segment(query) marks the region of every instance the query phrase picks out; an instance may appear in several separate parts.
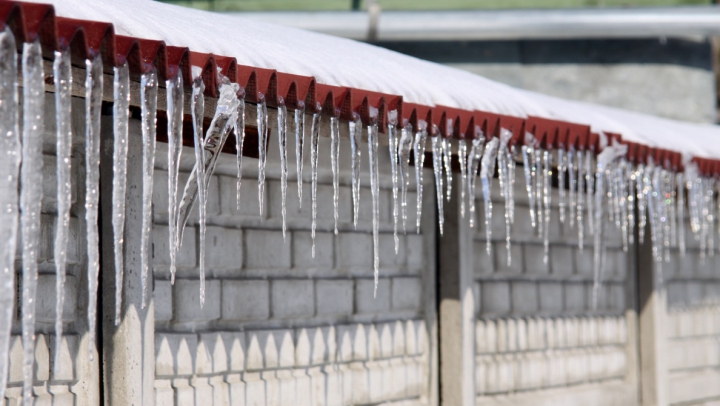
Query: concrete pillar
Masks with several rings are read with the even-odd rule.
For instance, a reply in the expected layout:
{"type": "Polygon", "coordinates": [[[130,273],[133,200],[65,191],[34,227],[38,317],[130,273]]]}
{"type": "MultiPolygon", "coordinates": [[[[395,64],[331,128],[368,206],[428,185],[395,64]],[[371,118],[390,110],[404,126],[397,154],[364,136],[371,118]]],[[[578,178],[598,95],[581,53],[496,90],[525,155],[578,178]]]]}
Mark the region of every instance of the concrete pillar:
{"type": "Polygon", "coordinates": [[[124,237],[125,266],[122,307],[122,322],[116,327],[114,323],[115,309],[115,273],[113,249],[112,213],[113,143],[112,116],[103,116],[101,135],[101,243],[102,254],[100,298],[102,302],[101,341],[103,361],[104,400],[106,405],[120,406],[131,405],[154,405],[154,357],[154,304],[152,300],[152,268],[149,275],[148,307],[141,309],[140,255],[142,215],[142,142],[140,120],[130,119],[129,132],[127,177],[126,218],[124,237]]]}
{"type": "Polygon", "coordinates": [[[474,316],[475,300],[473,292],[473,253],[472,236],[467,219],[461,217],[460,202],[461,180],[459,174],[454,175],[451,201],[444,200],[444,235],[439,237],[439,296],[440,301],[439,314],[440,338],[440,383],[441,405],[446,406],[469,406],[475,404],[475,391],[474,316]]]}
{"type": "Polygon", "coordinates": [[[637,259],[639,313],[640,382],[641,401],[643,406],[663,406],[668,405],[668,389],[667,346],[664,326],[666,315],[666,289],[661,280],[661,275],[653,258],[651,240],[651,233],[649,223],[646,229],[644,244],[638,244],[637,259]]]}

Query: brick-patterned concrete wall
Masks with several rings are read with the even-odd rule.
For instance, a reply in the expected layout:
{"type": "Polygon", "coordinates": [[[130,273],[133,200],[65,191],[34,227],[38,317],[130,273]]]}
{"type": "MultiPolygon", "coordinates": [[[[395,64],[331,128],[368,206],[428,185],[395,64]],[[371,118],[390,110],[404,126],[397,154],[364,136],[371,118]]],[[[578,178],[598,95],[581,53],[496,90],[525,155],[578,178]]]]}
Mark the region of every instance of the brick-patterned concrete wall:
{"type": "MultiPolygon", "coordinates": [[[[41,242],[38,259],[39,263],[39,275],[37,283],[35,361],[33,390],[39,404],[76,405],[94,405],[99,401],[99,384],[92,386],[91,382],[98,383],[99,366],[96,353],[94,362],[88,362],[86,309],[87,305],[84,203],[84,122],[79,115],[73,115],[72,190],[72,206],[67,254],[67,275],[63,313],[64,323],[60,358],[61,364],[56,374],[54,367],[55,354],[56,278],[54,255],[55,226],[57,221],[56,172],[56,142],[54,112],[54,94],[45,94],[45,109],[51,113],[45,115],[45,133],[43,147],[43,195],[41,225],[41,242]]],[[[21,237],[19,234],[15,267],[16,304],[10,348],[8,388],[2,404],[17,405],[22,404],[23,358],[22,329],[21,325],[22,257],[21,237]]],[[[84,100],[73,98],[72,107],[75,111],[84,111],[84,100]]]]}
{"type": "Polygon", "coordinates": [[[517,168],[515,188],[515,222],[512,229],[511,264],[507,264],[507,250],[505,244],[504,202],[496,179],[493,186],[492,247],[489,256],[486,250],[484,206],[479,192],[476,201],[478,218],[475,239],[475,290],[477,299],[476,347],[476,379],[477,405],[492,405],[502,401],[512,405],[563,404],[600,404],[631,405],[637,403],[634,356],[628,356],[637,350],[632,338],[633,321],[626,318],[626,311],[633,308],[631,256],[622,251],[620,235],[611,225],[608,239],[607,266],[597,308],[592,310],[592,276],[593,253],[592,238],[585,223],[585,242],[582,251],[578,246],[577,228],[559,222],[558,191],[553,189],[549,258],[545,264],[543,242],[531,225],[529,207],[522,168],[517,168]]]}
{"type": "Polygon", "coordinates": [[[688,248],[685,257],[681,257],[676,248],[671,251],[671,262],[663,264],[662,271],[667,283],[667,305],[668,309],[665,327],[668,358],[669,400],[670,404],[695,405],[717,405],[720,401],[720,328],[720,276],[718,270],[720,265],[717,255],[703,258],[700,254],[698,242],[690,231],[687,220],[686,240],[688,248]]]}
{"type": "MultiPolygon", "coordinates": [[[[289,175],[287,197],[287,235],[283,239],[277,138],[274,130],[270,138],[264,216],[260,218],[258,203],[257,160],[244,157],[240,209],[236,204],[236,169],[234,156],[223,155],[210,182],[208,204],[206,303],[199,306],[199,283],[197,210],[190,219],[178,261],[178,272],[174,287],[170,282],[168,250],[166,144],[158,145],[154,200],[154,252],[156,343],[156,404],[306,405],[429,404],[433,402],[431,351],[434,333],[434,206],[427,203],[422,233],[416,234],[414,180],[409,195],[407,235],[400,231],[398,255],[393,249],[392,198],[387,148],[381,145],[380,240],[380,277],[376,299],[373,295],[371,212],[367,144],[362,144],[362,184],[359,225],[353,228],[349,149],[349,141],[342,138],[340,151],[339,234],[334,235],[332,177],[330,172],[329,139],[321,136],[319,181],[317,194],[318,222],[315,259],[311,257],[311,197],[309,144],[306,140],[302,208],[298,202],[293,140],[288,137],[289,175]]],[[[193,150],[184,149],[180,187],[181,191],[193,163],[193,150]]]]}

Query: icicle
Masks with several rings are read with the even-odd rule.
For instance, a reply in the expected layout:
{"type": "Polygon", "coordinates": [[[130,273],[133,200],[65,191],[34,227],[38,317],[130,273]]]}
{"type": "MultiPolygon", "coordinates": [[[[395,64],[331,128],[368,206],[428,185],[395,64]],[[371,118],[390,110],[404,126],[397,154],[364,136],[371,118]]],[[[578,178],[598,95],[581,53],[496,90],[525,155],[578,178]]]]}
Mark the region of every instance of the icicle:
{"type": "Polygon", "coordinates": [[[311,146],[311,177],[312,187],[311,191],[312,207],[312,222],[311,226],[312,246],[311,252],[314,259],[315,255],[315,243],[317,208],[317,179],[319,144],[319,134],[320,120],[321,116],[319,112],[313,114],[311,126],[311,140],[310,138],[311,146]]]}
{"type": "MultiPolygon", "coordinates": [[[[286,124],[287,108],[281,98],[277,112],[278,128],[278,142],[280,159],[281,179],[281,204],[282,224],[283,238],[285,241],[287,228],[286,221],[286,215],[287,211],[286,206],[287,184],[288,163],[287,160],[287,126],[286,124]]],[[[336,223],[337,221],[337,209],[336,211],[336,223]]]]}
{"type": "Polygon", "coordinates": [[[194,79],[192,86],[191,113],[192,113],[194,136],[195,166],[196,178],[199,202],[199,232],[200,236],[199,249],[200,285],[200,306],[203,307],[204,303],[205,244],[206,224],[206,202],[207,200],[205,182],[206,184],[206,159],[204,151],[203,121],[204,117],[204,94],[205,86],[201,77],[199,76],[194,79]]]}
{"type": "Polygon", "coordinates": [[[588,230],[590,234],[594,234],[594,193],[595,187],[594,183],[595,179],[595,174],[592,163],[593,157],[593,151],[588,151],[585,157],[585,179],[587,191],[586,196],[587,215],[588,225],[588,230]]]}
{"type": "Polygon", "coordinates": [[[645,179],[648,175],[645,165],[641,164],[638,168],[636,178],[636,191],[638,210],[638,240],[641,245],[644,242],[645,230],[647,223],[647,212],[648,192],[645,187],[646,183],[645,179]]]}
{"type": "Polygon", "coordinates": [[[236,196],[237,210],[239,211],[241,207],[241,192],[242,170],[243,147],[245,135],[245,108],[244,91],[240,90],[238,93],[237,100],[238,98],[238,103],[233,130],[235,135],[236,145],[236,163],[237,169],[236,196]]]}
{"type": "Polygon", "coordinates": [[[258,139],[258,187],[259,209],[260,217],[263,218],[264,208],[265,169],[267,158],[267,145],[269,133],[268,122],[268,117],[266,101],[263,98],[260,103],[257,104],[257,117],[258,139]]]}
{"type": "Polygon", "coordinates": [[[627,190],[627,209],[628,239],[630,244],[634,244],[635,221],[636,223],[635,214],[635,209],[636,193],[635,189],[636,181],[636,172],[629,163],[624,174],[627,190]]]}
{"type": "Polygon", "coordinates": [[[444,168],[446,177],[446,196],[448,203],[451,199],[452,185],[452,168],[451,163],[452,159],[451,142],[449,138],[443,138],[441,143],[443,155],[444,168]]]}
{"type": "Polygon", "coordinates": [[[401,190],[401,214],[402,218],[403,232],[406,233],[407,211],[407,194],[410,183],[410,171],[409,167],[410,161],[410,154],[413,144],[413,139],[412,126],[408,124],[402,129],[398,147],[399,163],[399,175],[401,190]]]}
{"type": "Polygon", "coordinates": [[[127,180],[128,127],[130,94],[129,89],[129,70],[126,62],[118,67],[114,68],[114,102],[113,106],[114,134],[113,161],[112,209],[113,242],[114,248],[116,294],[115,301],[115,326],[119,325],[121,320],[124,267],[123,254],[124,239],[125,207],[127,180]]]}
{"type": "Polygon", "coordinates": [[[714,222],[714,214],[715,200],[714,196],[715,180],[709,177],[706,181],[706,213],[705,219],[707,231],[706,230],[707,238],[707,246],[708,256],[713,257],[715,249],[714,237],[715,231],[714,222]]]}
{"type": "Polygon", "coordinates": [[[352,183],[353,211],[353,223],[356,229],[359,216],[360,197],[361,185],[360,179],[361,165],[361,150],[359,145],[360,143],[362,132],[362,124],[359,117],[354,120],[349,122],[349,135],[351,146],[352,183]]]}
{"type": "Polygon", "coordinates": [[[294,114],[294,126],[296,146],[296,158],[297,180],[298,188],[299,208],[302,208],[303,163],[305,122],[305,106],[302,101],[298,101],[294,114]]]}
{"type": "Polygon", "coordinates": [[[678,245],[681,257],[685,257],[686,252],[685,235],[685,188],[684,173],[681,172],[676,174],[677,198],[677,207],[676,212],[677,216],[678,240],[678,245]]]}
{"type": "Polygon", "coordinates": [[[577,151],[577,165],[576,163],[577,171],[577,179],[578,183],[577,190],[577,219],[576,217],[578,228],[578,249],[582,252],[584,249],[584,217],[583,213],[586,196],[584,194],[586,189],[584,168],[585,156],[585,151],[581,149],[577,151]]]}
{"type": "Polygon", "coordinates": [[[653,168],[651,182],[651,199],[649,199],[649,203],[651,227],[651,234],[652,250],[658,275],[662,275],[662,268],[663,256],[661,244],[663,238],[662,209],[664,205],[662,183],[662,167],[658,166],[653,168]]]}
{"type": "Polygon", "coordinates": [[[93,61],[86,60],[86,70],[87,74],[85,83],[86,95],[86,146],[85,150],[86,168],[85,215],[88,264],[88,329],[89,357],[92,362],[94,358],[95,348],[95,331],[99,265],[99,242],[98,225],[99,181],[100,121],[102,102],[103,76],[103,68],[102,59],[99,54],[93,61]]]}
{"type": "Polygon", "coordinates": [[[569,183],[568,187],[569,189],[568,197],[569,201],[569,224],[571,228],[574,227],[575,223],[577,203],[576,195],[577,185],[575,162],[575,158],[576,152],[573,145],[571,146],[567,154],[568,165],[569,183]]]}
{"type": "Polygon", "coordinates": [[[538,236],[542,237],[544,233],[543,197],[543,167],[542,169],[543,161],[543,151],[539,148],[534,148],[535,156],[534,160],[535,166],[535,190],[536,198],[535,196],[537,226],[538,236]]]}
{"type": "Polygon", "coordinates": [[[535,184],[535,166],[534,164],[535,150],[534,146],[536,142],[535,137],[530,133],[526,131],[524,143],[521,149],[523,158],[523,163],[526,186],[529,202],[529,208],[531,221],[531,225],[534,229],[537,225],[536,214],[535,194],[534,190],[535,184]]]}
{"type": "Polygon", "coordinates": [[[467,145],[465,139],[460,139],[458,142],[458,157],[460,169],[461,179],[461,187],[460,204],[461,218],[465,218],[465,203],[467,180],[467,145]]]}
{"type": "Polygon", "coordinates": [[[416,192],[417,196],[416,207],[416,229],[417,233],[420,233],[420,229],[422,213],[423,185],[423,169],[425,157],[425,153],[427,136],[426,123],[419,121],[420,130],[415,135],[413,149],[416,179],[416,192]]]}
{"type": "Polygon", "coordinates": [[[378,160],[378,124],[373,124],[368,127],[368,140],[369,162],[372,203],[373,251],[374,285],[374,297],[376,297],[379,273],[379,183],[378,160]]]}
{"type": "Polygon", "coordinates": [[[546,265],[549,260],[549,237],[551,206],[551,187],[550,183],[551,175],[551,162],[552,156],[549,151],[545,150],[543,153],[543,195],[544,217],[544,222],[545,224],[543,237],[544,249],[544,253],[543,260],[546,265]]]}
{"type": "Polygon", "coordinates": [[[515,189],[516,161],[517,151],[515,145],[512,145],[509,151],[508,164],[508,175],[509,180],[508,195],[509,199],[508,204],[508,212],[509,216],[510,224],[514,224],[515,202],[514,193],[515,189]]]}
{"type": "Polygon", "coordinates": [[[330,121],[331,149],[331,161],[333,184],[333,194],[334,216],[334,232],[336,236],[338,232],[337,226],[338,220],[339,190],[339,170],[338,166],[339,162],[339,151],[340,147],[339,130],[339,120],[337,117],[331,116],[330,121]]]}
{"type": "Polygon", "coordinates": [[[388,125],[387,129],[389,146],[389,153],[391,170],[392,190],[393,204],[392,208],[393,220],[393,233],[395,254],[398,255],[399,245],[399,239],[397,234],[398,224],[399,205],[398,202],[398,149],[396,129],[397,121],[397,111],[394,110],[388,113],[388,125]]]}
{"type": "Polygon", "coordinates": [[[668,214],[670,225],[670,246],[678,246],[677,229],[677,224],[676,201],[677,197],[676,188],[677,187],[676,182],[677,177],[675,173],[672,172],[668,172],[668,189],[669,201],[667,202],[668,206],[668,214]]]}
{"type": "Polygon", "coordinates": [[[475,224],[476,198],[476,181],[485,146],[484,141],[485,141],[484,136],[481,131],[480,134],[474,139],[468,158],[468,176],[467,174],[468,182],[469,208],[469,226],[473,229],[475,224]]]}
{"type": "Polygon", "coordinates": [[[661,176],[662,188],[660,192],[662,193],[661,220],[663,224],[663,257],[665,262],[669,262],[670,258],[671,232],[671,218],[669,208],[670,210],[672,190],[671,175],[669,171],[663,169],[661,172],[661,176]]]}
{"type": "Polygon", "coordinates": [[[620,212],[619,220],[621,223],[621,227],[623,248],[623,252],[628,252],[629,240],[629,232],[628,217],[629,215],[627,205],[627,186],[625,178],[625,174],[628,164],[626,160],[622,159],[617,166],[615,176],[615,181],[618,185],[617,189],[618,191],[618,197],[620,212]]]}
{"type": "Polygon", "coordinates": [[[565,187],[566,183],[567,163],[567,156],[564,149],[562,147],[557,150],[558,156],[558,177],[559,207],[559,219],[561,224],[565,224],[566,212],[566,197],[567,193],[565,187]]]}
{"type": "MultiPolygon", "coordinates": [[[[607,177],[607,168],[611,162],[620,156],[625,155],[627,151],[627,146],[623,145],[612,145],[606,147],[597,157],[595,176],[593,214],[595,223],[594,234],[593,271],[594,278],[592,302],[592,310],[597,309],[598,298],[604,271],[605,259],[604,261],[605,253],[604,230],[605,226],[603,219],[603,202],[605,195],[605,180],[607,177]]],[[[608,185],[608,189],[612,185],[608,185]]]]}
{"type": "Polygon", "coordinates": [[[509,267],[512,263],[511,250],[511,239],[512,205],[513,205],[511,196],[512,190],[512,184],[510,172],[514,160],[510,153],[508,145],[513,133],[501,127],[500,134],[500,140],[498,148],[497,161],[499,176],[499,182],[504,202],[504,207],[505,211],[504,216],[506,236],[506,249],[507,257],[506,262],[509,267]]]}
{"type": "Polygon", "coordinates": [[[176,264],[177,254],[179,247],[177,198],[178,192],[178,186],[179,168],[182,151],[182,130],[184,101],[183,80],[182,74],[178,72],[174,77],[166,80],[166,90],[168,126],[168,215],[169,240],[170,262],[171,284],[174,284],[176,272],[176,264]]]}
{"type": "MultiPolygon", "coordinates": [[[[18,187],[21,146],[19,136],[17,80],[17,56],[15,40],[10,28],[6,27],[0,34],[0,157],[0,191],[0,238],[3,242],[0,247],[0,399],[4,399],[9,369],[8,355],[11,329],[14,316],[13,308],[15,303],[14,275],[15,271],[14,261],[15,259],[19,210],[18,205],[18,187]]],[[[62,88],[58,88],[56,95],[68,93],[62,88]]],[[[61,123],[57,123],[60,132],[61,123]]]]}
{"type": "Polygon", "coordinates": [[[24,353],[23,361],[23,404],[31,404],[33,396],[32,392],[34,368],[35,340],[35,316],[38,269],[38,256],[40,248],[41,212],[43,167],[42,148],[44,125],[44,82],[42,52],[39,41],[23,44],[22,65],[23,87],[23,118],[20,205],[21,209],[23,279],[22,284],[22,337],[24,353]]]}
{"type": "MultiPolygon", "coordinates": [[[[57,143],[56,148],[57,182],[57,202],[58,216],[55,233],[54,252],[54,258],[56,269],[56,310],[55,331],[56,335],[55,348],[55,370],[58,371],[60,359],[59,358],[63,325],[62,321],[65,296],[66,264],[71,202],[72,195],[71,184],[72,119],[71,110],[72,82],[70,52],[66,50],[61,52],[55,52],[55,59],[53,65],[53,72],[55,88],[56,126],[57,143]]],[[[3,397],[0,390],[0,400],[3,397]]],[[[0,360],[4,359],[0,354],[0,360]]]]}
{"type": "Polygon", "coordinates": [[[437,198],[438,214],[438,222],[441,237],[443,235],[444,227],[443,198],[443,180],[442,176],[443,172],[442,162],[443,156],[443,150],[441,136],[439,135],[431,137],[432,141],[433,165],[437,198]]]}
{"type": "Polygon", "coordinates": [[[156,115],[158,80],[154,70],[150,73],[146,73],[141,76],[141,102],[142,114],[143,168],[142,226],[141,237],[141,264],[142,308],[145,308],[148,292],[148,274],[151,267],[151,253],[150,240],[152,233],[153,222],[152,211],[153,179],[156,143],[156,115]]]}
{"type": "Polygon", "coordinates": [[[491,254],[492,224],[492,205],[491,194],[492,178],[494,174],[500,140],[497,138],[493,138],[486,144],[482,158],[480,175],[482,186],[484,204],[485,216],[486,242],[486,249],[488,254],[491,254]]]}

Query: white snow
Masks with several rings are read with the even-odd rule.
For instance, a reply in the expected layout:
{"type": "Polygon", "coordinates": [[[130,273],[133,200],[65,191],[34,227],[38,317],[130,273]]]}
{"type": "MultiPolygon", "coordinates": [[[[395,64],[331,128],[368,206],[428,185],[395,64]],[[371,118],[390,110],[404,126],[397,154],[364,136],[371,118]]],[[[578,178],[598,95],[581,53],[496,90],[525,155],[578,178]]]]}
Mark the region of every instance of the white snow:
{"type": "MultiPolygon", "coordinates": [[[[58,16],[113,22],[117,34],[160,40],[174,46],[186,46],[195,51],[235,57],[242,64],[297,74],[314,76],[319,83],[345,86],[401,95],[405,101],[433,106],[437,104],[466,109],[475,109],[523,117],[530,115],[559,119],[591,125],[593,131],[620,132],[626,139],[654,146],[660,146],[696,156],[720,158],[720,143],[706,142],[720,136],[720,126],[686,123],[592,104],[570,101],[513,88],[464,71],[425,61],[359,42],[251,20],[234,15],[218,14],[145,0],[79,2],[75,0],[52,0],[58,16]]],[[[29,0],[44,3],[48,0],[29,0]]]]}

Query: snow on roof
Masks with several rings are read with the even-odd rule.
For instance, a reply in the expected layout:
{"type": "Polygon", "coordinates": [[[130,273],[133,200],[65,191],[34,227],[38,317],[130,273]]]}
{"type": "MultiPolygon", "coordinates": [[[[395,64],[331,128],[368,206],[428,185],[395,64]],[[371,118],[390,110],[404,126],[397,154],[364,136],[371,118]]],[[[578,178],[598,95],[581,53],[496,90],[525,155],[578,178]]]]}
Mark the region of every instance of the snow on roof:
{"type": "MultiPolygon", "coordinates": [[[[514,88],[465,71],[433,63],[360,42],[242,18],[238,16],[208,12],[147,0],[95,0],[87,3],[74,0],[50,0],[59,16],[113,23],[116,34],[160,40],[172,45],[188,47],[196,51],[234,57],[239,64],[272,69],[284,72],[315,77],[318,83],[357,88],[402,96],[404,101],[431,106],[440,105],[470,110],[480,110],[521,117],[536,116],[588,124],[594,132],[618,132],[626,140],[674,150],[685,155],[720,159],[720,126],[688,123],[592,104],[562,99],[514,88]]],[[[27,0],[47,4],[48,0],[27,0]]]]}

